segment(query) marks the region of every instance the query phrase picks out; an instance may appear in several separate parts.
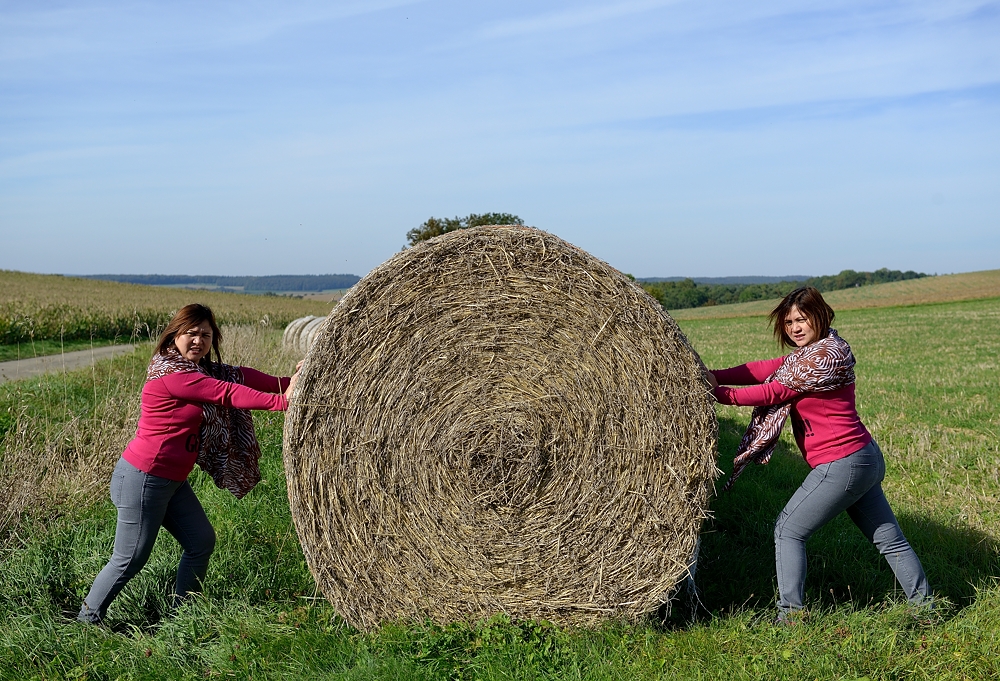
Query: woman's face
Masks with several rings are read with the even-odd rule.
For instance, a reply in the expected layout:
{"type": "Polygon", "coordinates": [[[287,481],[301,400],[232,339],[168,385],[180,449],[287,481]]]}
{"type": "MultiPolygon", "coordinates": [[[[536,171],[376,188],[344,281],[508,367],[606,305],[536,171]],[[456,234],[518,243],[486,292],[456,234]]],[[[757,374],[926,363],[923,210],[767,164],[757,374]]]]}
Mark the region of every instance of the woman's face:
{"type": "Polygon", "coordinates": [[[182,357],[196,363],[208,354],[212,346],[213,334],[211,326],[206,320],[197,325],[177,334],[174,339],[174,343],[182,357]]]}
{"type": "Polygon", "coordinates": [[[785,333],[797,347],[803,347],[819,339],[819,334],[814,328],[810,319],[795,306],[793,306],[784,321],[784,329],[785,333]]]}

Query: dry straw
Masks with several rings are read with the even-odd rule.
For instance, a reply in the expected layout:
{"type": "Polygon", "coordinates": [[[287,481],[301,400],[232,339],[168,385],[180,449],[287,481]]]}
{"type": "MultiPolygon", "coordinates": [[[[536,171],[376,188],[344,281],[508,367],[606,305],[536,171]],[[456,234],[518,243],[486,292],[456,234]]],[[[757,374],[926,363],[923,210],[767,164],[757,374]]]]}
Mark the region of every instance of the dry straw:
{"type": "Polygon", "coordinates": [[[285,425],[284,453],[292,513],[309,565],[321,590],[346,621],[366,630],[386,621],[422,619],[444,622],[506,614],[514,618],[542,618],[565,624],[591,624],[609,617],[636,619],[661,605],[687,571],[716,474],[716,420],[701,362],[669,315],[634,283],[613,268],[552,235],[535,229],[505,226],[458,230],[403,251],[364,277],[335,308],[308,355],[285,425]]]}

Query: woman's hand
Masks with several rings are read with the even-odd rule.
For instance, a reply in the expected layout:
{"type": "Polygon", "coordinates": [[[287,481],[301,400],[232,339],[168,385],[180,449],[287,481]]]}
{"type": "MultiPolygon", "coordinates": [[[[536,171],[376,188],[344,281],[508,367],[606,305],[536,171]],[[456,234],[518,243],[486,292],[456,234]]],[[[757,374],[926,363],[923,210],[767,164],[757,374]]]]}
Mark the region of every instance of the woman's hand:
{"type": "Polygon", "coordinates": [[[714,374],[711,370],[707,370],[707,376],[706,376],[713,390],[719,387],[719,383],[714,374]]]}
{"type": "Polygon", "coordinates": [[[287,400],[290,400],[298,379],[300,370],[303,362],[301,361],[297,364],[295,373],[291,377],[288,386],[285,391],[284,394],[287,400]]]}

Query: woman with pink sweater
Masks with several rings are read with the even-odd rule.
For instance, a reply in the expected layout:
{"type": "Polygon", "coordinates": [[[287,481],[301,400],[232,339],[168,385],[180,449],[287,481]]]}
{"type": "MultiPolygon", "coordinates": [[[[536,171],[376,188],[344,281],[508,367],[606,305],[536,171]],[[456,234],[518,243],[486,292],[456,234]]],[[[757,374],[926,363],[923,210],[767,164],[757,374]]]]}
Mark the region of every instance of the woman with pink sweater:
{"type": "Polygon", "coordinates": [[[806,568],[805,540],[843,510],[887,560],[910,602],[917,605],[930,597],[931,592],[920,561],[905,538],[880,486],[886,470],[882,452],[858,416],[855,401],[855,360],[848,344],[831,328],[834,312],[814,287],[802,287],[788,294],[770,315],[775,337],[784,346],[797,349],[787,356],[709,372],[716,399],[722,404],[754,407],[751,422],[736,453],[733,472],[723,489],[728,491],[749,462],[768,463],[786,419],[791,416],[794,437],[811,471],[777,518],[774,534],[778,595],[778,623],[790,623],[790,613],[803,609],[806,568]]]}
{"type": "Polygon", "coordinates": [[[242,498],[260,479],[258,463],[260,454],[249,409],[284,411],[298,376],[277,378],[250,368],[222,364],[219,349],[221,335],[211,309],[194,303],[179,310],[161,334],[147,371],[136,435],[126,447],[111,479],[111,499],[119,511],[112,557],[98,575],[77,616],[82,622],[101,623],[112,600],[146,563],[161,526],[173,535],[184,548],[176,576],[175,604],[201,587],[216,540],[214,530],[187,479],[196,462],[213,478],[215,484],[242,498]],[[214,349],[216,361],[209,359],[214,349]]]}

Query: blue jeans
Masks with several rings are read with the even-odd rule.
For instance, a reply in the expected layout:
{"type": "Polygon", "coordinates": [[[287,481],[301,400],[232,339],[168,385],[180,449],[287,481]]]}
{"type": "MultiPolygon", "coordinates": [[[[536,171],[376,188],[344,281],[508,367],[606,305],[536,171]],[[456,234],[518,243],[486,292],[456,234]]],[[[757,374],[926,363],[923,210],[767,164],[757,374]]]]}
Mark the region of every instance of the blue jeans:
{"type": "Polygon", "coordinates": [[[137,469],[124,459],[120,459],[114,471],[111,482],[111,498],[118,510],[113,556],[98,575],[81,608],[78,620],[97,623],[103,619],[110,604],[126,584],[146,564],[161,526],[167,529],[181,544],[183,551],[176,577],[175,602],[181,600],[190,592],[199,590],[206,573],[209,559],[215,547],[215,533],[200,503],[187,481],[179,482],[148,474],[137,469]]]}
{"type": "Polygon", "coordinates": [[[881,488],[886,468],[882,453],[874,439],[862,449],[842,459],[817,466],[809,474],[778,517],[774,531],[779,610],[786,612],[803,608],[806,561],[805,542],[812,534],[845,509],[850,518],[886,559],[910,602],[916,605],[932,594],[921,564],[902,532],[881,488]]]}

